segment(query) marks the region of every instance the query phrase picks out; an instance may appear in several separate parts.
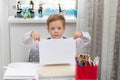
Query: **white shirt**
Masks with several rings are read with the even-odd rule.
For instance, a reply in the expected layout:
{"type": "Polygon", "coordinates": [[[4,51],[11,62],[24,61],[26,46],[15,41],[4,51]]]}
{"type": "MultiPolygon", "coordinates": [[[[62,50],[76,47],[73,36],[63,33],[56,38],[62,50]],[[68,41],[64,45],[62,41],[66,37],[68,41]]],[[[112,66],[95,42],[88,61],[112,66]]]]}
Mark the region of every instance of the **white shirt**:
{"type": "MultiPolygon", "coordinates": [[[[76,39],[76,48],[79,48],[79,50],[82,48],[89,43],[90,43],[91,39],[91,38],[88,32],[82,32],[83,35],[80,37],[76,39]]],[[[25,33],[24,38],[24,42],[27,46],[28,47],[34,49],[39,50],[39,41],[34,41],[34,39],[32,39],[31,34],[31,32],[27,32],[29,33],[25,33]]],[[[79,51],[79,52],[80,52],[81,51],[79,51]]]]}

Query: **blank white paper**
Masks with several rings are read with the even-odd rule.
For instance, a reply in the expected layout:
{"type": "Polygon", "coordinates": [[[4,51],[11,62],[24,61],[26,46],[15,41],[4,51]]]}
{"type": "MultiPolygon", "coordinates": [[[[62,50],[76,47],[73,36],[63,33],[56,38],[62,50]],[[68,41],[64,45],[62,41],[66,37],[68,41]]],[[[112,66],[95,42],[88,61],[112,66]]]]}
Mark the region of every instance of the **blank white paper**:
{"type": "Polygon", "coordinates": [[[74,64],[75,62],[76,47],[76,43],[74,39],[72,38],[69,38],[65,39],[51,39],[47,40],[47,39],[40,40],[39,47],[39,52],[40,64],[42,65],[57,64],[74,64]]]}
{"type": "Polygon", "coordinates": [[[27,69],[22,68],[24,69],[11,68],[8,68],[5,73],[5,76],[12,77],[23,77],[27,76],[28,77],[32,77],[36,76],[36,71],[35,70],[27,69]]]}
{"type": "Polygon", "coordinates": [[[27,80],[29,80],[27,79],[32,80],[33,78],[37,78],[35,79],[37,80],[38,76],[37,71],[36,73],[36,69],[37,69],[39,65],[37,64],[30,63],[24,62],[15,62],[17,63],[13,63],[9,64],[5,72],[3,77],[4,79],[8,79],[9,80],[9,79],[14,80],[12,79],[17,80],[24,80],[22,79],[27,80]]]}

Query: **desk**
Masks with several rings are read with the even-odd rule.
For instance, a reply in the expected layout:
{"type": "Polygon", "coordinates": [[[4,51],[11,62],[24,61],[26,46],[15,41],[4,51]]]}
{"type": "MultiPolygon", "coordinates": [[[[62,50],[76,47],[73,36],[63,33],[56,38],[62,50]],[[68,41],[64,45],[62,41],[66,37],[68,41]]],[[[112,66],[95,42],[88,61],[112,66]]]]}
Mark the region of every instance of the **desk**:
{"type": "MultiPolygon", "coordinates": [[[[22,69],[24,67],[25,68],[29,67],[29,69],[36,69],[36,72],[39,76],[39,80],[74,80],[75,72],[75,66],[73,65],[52,65],[44,66],[40,66],[40,64],[34,63],[22,63],[18,62],[20,63],[12,63],[7,66],[10,68],[15,68],[22,69]]],[[[4,74],[4,80],[7,80],[5,79],[10,80],[14,80],[12,79],[7,79],[7,78],[4,74]]],[[[6,69],[5,73],[7,71],[6,69]]],[[[22,78],[21,80],[23,80],[22,78]]]]}

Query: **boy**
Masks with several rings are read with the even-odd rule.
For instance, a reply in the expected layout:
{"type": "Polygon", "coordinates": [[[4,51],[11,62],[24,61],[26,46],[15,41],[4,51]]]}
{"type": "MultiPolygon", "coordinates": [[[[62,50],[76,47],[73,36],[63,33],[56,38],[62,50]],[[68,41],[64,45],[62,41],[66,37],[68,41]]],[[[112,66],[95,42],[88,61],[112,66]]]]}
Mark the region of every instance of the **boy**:
{"type": "MultiPolygon", "coordinates": [[[[48,18],[47,23],[47,28],[48,32],[50,35],[50,37],[46,39],[58,39],[63,38],[63,39],[67,38],[63,36],[63,32],[64,33],[66,28],[65,27],[65,19],[62,15],[56,14],[52,14],[54,15],[50,15],[48,18]]],[[[37,57],[39,53],[39,44],[40,38],[41,40],[40,34],[33,32],[28,32],[30,33],[26,33],[25,36],[24,43],[30,47],[31,48],[29,60],[31,62],[39,62],[39,57],[37,57]],[[38,58],[35,58],[35,54],[36,55],[37,55],[36,57],[38,58]],[[36,52],[38,53],[36,54],[33,53],[36,52]],[[38,60],[35,60],[36,59],[38,60]]],[[[76,41],[77,46],[75,46],[81,48],[87,44],[91,41],[91,38],[88,32],[75,32],[73,35],[73,37],[76,41]]]]}

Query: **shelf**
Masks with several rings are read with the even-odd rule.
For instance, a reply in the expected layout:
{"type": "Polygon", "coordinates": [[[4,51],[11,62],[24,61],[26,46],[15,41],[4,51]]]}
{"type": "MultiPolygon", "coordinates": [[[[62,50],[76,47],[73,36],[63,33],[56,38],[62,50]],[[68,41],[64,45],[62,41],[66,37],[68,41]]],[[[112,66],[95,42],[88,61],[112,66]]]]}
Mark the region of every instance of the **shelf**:
{"type": "MultiPolygon", "coordinates": [[[[16,18],[13,16],[9,16],[8,18],[8,22],[11,23],[47,23],[47,20],[48,16],[44,16],[41,18],[40,18],[37,16],[34,17],[36,18],[25,18],[27,19],[21,18],[16,18]]],[[[76,21],[76,16],[72,15],[68,16],[69,15],[65,16],[66,22],[69,23],[76,23],[77,19],[76,21]]]]}

